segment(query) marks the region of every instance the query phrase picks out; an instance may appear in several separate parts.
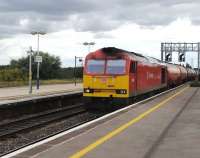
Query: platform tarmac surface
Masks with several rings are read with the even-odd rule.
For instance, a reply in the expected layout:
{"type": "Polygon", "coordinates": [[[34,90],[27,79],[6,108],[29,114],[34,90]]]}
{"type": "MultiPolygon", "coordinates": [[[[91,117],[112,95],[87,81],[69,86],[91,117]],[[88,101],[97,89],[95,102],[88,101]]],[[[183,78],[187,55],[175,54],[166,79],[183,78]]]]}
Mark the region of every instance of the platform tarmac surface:
{"type": "Polygon", "coordinates": [[[87,127],[87,129],[82,129],[81,133],[65,135],[59,138],[37,147],[15,156],[15,158],[26,158],[30,157],[39,158],[82,158],[80,157],[89,158],[162,158],[200,158],[200,152],[199,148],[200,140],[200,92],[199,88],[183,87],[163,95],[147,102],[142,103],[126,112],[120,114],[102,123],[98,123],[93,127],[87,127]]]}
{"type": "Polygon", "coordinates": [[[82,90],[82,85],[83,84],[80,83],[76,84],[76,87],[75,84],[63,84],[45,85],[41,85],[39,90],[36,89],[36,87],[33,87],[33,91],[32,94],[29,94],[29,90],[28,86],[24,87],[16,87],[0,88],[0,103],[6,103],[12,101],[17,101],[21,99],[30,98],[32,97],[43,96],[55,94],[59,94],[69,92],[79,91],[82,90]]]}

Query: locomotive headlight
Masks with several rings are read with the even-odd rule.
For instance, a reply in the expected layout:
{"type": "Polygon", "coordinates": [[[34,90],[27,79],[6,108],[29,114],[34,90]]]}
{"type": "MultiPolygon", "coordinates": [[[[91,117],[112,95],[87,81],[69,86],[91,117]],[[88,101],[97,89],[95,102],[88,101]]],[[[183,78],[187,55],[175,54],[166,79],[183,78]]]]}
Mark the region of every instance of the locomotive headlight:
{"type": "Polygon", "coordinates": [[[86,92],[89,93],[91,91],[88,89],[86,89],[86,92]]]}
{"type": "Polygon", "coordinates": [[[127,94],[127,90],[123,89],[119,89],[115,91],[117,92],[115,93],[120,94],[127,94]]]}
{"type": "Polygon", "coordinates": [[[89,88],[84,88],[84,92],[87,93],[93,93],[93,90],[89,88]]]}
{"type": "Polygon", "coordinates": [[[126,94],[126,90],[121,90],[121,94],[126,94]]]}

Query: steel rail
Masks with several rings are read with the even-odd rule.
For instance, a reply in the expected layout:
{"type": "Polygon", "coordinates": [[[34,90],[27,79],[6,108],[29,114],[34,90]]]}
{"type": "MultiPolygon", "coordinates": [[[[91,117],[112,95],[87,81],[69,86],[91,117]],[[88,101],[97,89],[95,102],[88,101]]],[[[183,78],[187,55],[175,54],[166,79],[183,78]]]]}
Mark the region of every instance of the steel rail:
{"type": "Polygon", "coordinates": [[[71,117],[80,113],[82,113],[86,111],[83,107],[82,103],[77,105],[69,106],[67,107],[49,111],[47,112],[42,113],[29,117],[15,121],[10,122],[0,125],[0,138],[2,138],[8,136],[13,135],[19,132],[40,126],[45,125],[50,123],[64,118],[71,117]]]}

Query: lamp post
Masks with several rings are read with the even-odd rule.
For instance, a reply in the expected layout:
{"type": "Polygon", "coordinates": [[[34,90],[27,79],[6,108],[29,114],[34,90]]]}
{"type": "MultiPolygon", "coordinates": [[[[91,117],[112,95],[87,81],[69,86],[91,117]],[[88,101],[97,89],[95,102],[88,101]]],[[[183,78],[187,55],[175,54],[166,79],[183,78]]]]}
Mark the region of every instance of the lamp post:
{"type": "Polygon", "coordinates": [[[32,94],[32,55],[33,51],[31,46],[29,49],[31,50],[27,51],[27,53],[29,56],[29,94],[32,94]]]}
{"type": "Polygon", "coordinates": [[[198,58],[197,56],[198,60],[197,58],[198,64],[197,63],[198,68],[198,81],[200,81],[200,41],[198,44],[198,58]]]}
{"type": "MultiPolygon", "coordinates": [[[[40,35],[44,35],[47,33],[40,31],[34,31],[30,33],[33,35],[37,35],[37,56],[39,56],[39,37],[40,35]]],[[[40,62],[37,62],[37,76],[36,79],[37,77],[36,85],[38,91],[39,89],[40,84],[39,81],[39,74],[40,62]]]]}
{"type": "Polygon", "coordinates": [[[82,67],[83,65],[83,57],[79,57],[75,56],[74,70],[74,81],[75,87],[77,83],[76,80],[76,72],[77,62],[77,58],[79,62],[82,62],[82,67]]]}
{"type": "Polygon", "coordinates": [[[84,42],[83,44],[84,46],[88,46],[88,52],[90,52],[90,50],[91,46],[92,46],[96,44],[95,42],[84,42]]]}

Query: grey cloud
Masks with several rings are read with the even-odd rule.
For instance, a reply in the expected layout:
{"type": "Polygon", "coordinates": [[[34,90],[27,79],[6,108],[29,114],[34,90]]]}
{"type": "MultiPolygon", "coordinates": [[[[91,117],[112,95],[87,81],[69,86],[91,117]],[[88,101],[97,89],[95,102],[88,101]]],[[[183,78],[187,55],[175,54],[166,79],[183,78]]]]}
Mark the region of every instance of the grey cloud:
{"type": "Polygon", "coordinates": [[[9,0],[0,0],[0,38],[8,37],[16,34],[27,33],[34,30],[41,30],[49,32],[54,32],[66,29],[72,28],[77,31],[90,31],[95,33],[97,38],[101,36],[101,32],[112,30],[128,23],[135,23],[145,27],[149,27],[161,25],[167,25],[178,18],[182,18],[186,17],[191,19],[194,24],[199,25],[200,23],[200,19],[198,16],[200,12],[198,9],[200,6],[200,1],[194,0],[193,1],[189,0],[111,0],[107,1],[87,0],[61,0],[57,1],[53,0],[9,0]]]}
{"type": "Polygon", "coordinates": [[[108,33],[103,32],[99,32],[95,34],[94,33],[94,37],[93,35],[94,39],[103,39],[101,38],[105,39],[105,38],[109,39],[114,38],[113,36],[108,33]]]}

